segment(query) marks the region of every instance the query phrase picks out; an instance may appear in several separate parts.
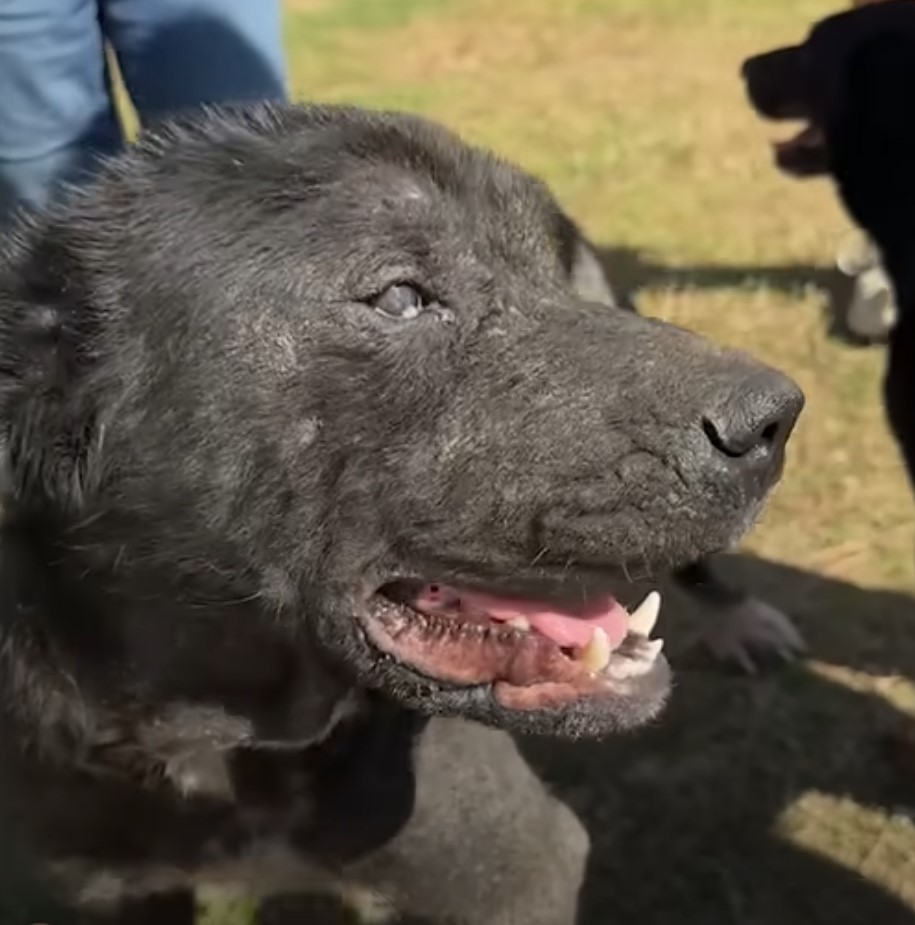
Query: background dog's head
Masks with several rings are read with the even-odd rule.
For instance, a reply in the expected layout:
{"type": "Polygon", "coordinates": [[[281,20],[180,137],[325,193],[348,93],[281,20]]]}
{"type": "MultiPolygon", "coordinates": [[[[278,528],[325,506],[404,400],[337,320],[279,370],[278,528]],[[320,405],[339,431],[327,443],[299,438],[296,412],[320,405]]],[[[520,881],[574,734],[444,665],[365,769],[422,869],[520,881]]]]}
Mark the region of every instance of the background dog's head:
{"type": "MultiPolygon", "coordinates": [[[[853,65],[853,60],[864,48],[887,38],[899,37],[912,33],[915,5],[909,0],[857,0],[852,10],[829,17],[816,26],[805,41],[800,44],[773,50],[749,59],[742,66],[750,101],[760,114],[772,120],[802,120],[808,123],[806,128],[788,140],[775,144],[775,159],[780,168],[796,177],[830,174],[832,153],[827,136],[827,128],[839,118],[846,101],[846,79],[853,65]]],[[[898,91],[890,80],[881,89],[888,103],[898,91]]]]}
{"type": "Polygon", "coordinates": [[[809,118],[816,128],[818,157],[836,180],[840,195],[853,220],[879,244],[882,260],[893,279],[900,307],[908,303],[911,280],[911,216],[915,208],[915,189],[911,166],[915,153],[915,122],[911,115],[915,99],[915,4],[908,0],[891,0],[830,17],[817,24],[803,44],[750,59],[744,68],[751,101],[761,113],[774,119],[796,114],[809,118]]]}
{"type": "Polygon", "coordinates": [[[216,114],[163,129],[111,164],[93,186],[20,229],[0,268],[0,405],[13,519],[47,563],[70,611],[55,631],[72,642],[80,619],[92,624],[82,651],[96,682],[144,699],[217,699],[243,711],[281,698],[325,667],[425,711],[458,714],[528,730],[597,734],[643,721],[658,711],[667,689],[667,670],[650,633],[653,603],[632,624],[607,588],[622,575],[653,573],[733,544],[750,525],[782,470],[784,445],[803,401],[796,387],[775,372],[672,327],[577,298],[569,282],[576,232],[542,184],[420,119],[343,109],[288,107],[216,114]],[[258,638],[308,656],[272,676],[258,638]]]}

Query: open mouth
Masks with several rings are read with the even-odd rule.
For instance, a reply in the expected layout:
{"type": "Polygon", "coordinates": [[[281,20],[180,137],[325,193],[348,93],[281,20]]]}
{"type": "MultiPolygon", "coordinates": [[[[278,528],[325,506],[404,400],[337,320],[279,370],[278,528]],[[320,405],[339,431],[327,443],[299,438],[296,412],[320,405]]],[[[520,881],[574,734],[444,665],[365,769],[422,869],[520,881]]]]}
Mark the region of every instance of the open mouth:
{"type": "Polygon", "coordinates": [[[369,640],[381,652],[428,678],[456,687],[490,686],[497,701],[505,708],[519,710],[555,708],[579,699],[625,694],[665,662],[660,654],[664,641],[649,639],[660,612],[660,594],[652,591],[631,614],[610,595],[574,611],[540,601],[504,597],[497,594],[439,584],[400,581],[387,584],[370,598],[364,621],[369,640]]]}
{"type": "Polygon", "coordinates": [[[787,140],[774,142],[776,164],[785,172],[798,176],[813,176],[828,172],[829,166],[828,151],[824,134],[816,124],[811,123],[798,133],[787,140]]]}

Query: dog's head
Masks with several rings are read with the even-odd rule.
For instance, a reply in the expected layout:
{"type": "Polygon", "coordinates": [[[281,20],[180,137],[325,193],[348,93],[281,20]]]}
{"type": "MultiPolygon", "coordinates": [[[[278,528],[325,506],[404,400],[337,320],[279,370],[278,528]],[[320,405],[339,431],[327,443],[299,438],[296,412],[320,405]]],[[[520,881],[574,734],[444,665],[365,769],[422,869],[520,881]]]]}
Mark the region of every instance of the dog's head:
{"type": "MultiPolygon", "coordinates": [[[[802,120],[809,123],[798,135],[775,145],[775,160],[781,169],[795,176],[817,176],[833,172],[833,146],[829,138],[850,102],[849,81],[862,53],[880,56],[879,46],[886,42],[911,41],[915,26],[915,5],[909,0],[858,0],[853,9],[830,17],[817,24],[802,44],[777,49],[748,59],[742,67],[750,101],[761,115],[771,120],[802,120]]],[[[881,88],[886,107],[903,89],[889,80],[881,88]]]]}
{"type": "Polygon", "coordinates": [[[653,574],[734,544],[751,524],[782,471],[784,447],[803,400],[792,382],[748,358],[656,321],[577,299],[569,281],[576,236],[542,184],[421,119],[346,109],[288,107],[216,114],[167,127],[109,165],[93,186],[20,229],[0,269],[0,399],[13,521],[41,535],[59,576],[72,575],[74,594],[101,588],[94,632],[112,635],[111,657],[136,666],[141,643],[209,667],[220,659],[236,626],[302,644],[354,681],[428,713],[456,714],[516,728],[566,734],[601,734],[645,721],[658,711],[668,688],[668,671],[650,634],[654,600],[632,621],[607,590],[623,576],[653,574]],[[131,610],[140,607],[147,622],[122,631],[131,610]],[[219,621],[242,608],[247,623],[219,621]]]}

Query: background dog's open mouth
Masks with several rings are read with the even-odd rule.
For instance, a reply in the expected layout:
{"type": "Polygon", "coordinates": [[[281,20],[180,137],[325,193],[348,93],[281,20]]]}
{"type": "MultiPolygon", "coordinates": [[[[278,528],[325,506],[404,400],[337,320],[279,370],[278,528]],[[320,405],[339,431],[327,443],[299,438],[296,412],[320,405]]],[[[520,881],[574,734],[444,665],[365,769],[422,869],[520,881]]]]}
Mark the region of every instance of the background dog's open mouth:
{"type": "Polygon", "coordinates": [[[497,701],[511,709],[541,709],[588,697],[621,693],[622,688],[653,671],[664,642],[649,638],[660,611],[660,596],[654,591],[630,614],[613,597],[605,597],[574,613],[537,601],[516,599],[443,585],[397,582],[386,585],[370,599],[365,627],[373,644],[386,654],[432,679],[459,686],[492,685],[497,701]]]}
{"type": "Polygon", "coordinates": [[[810,176],[826,173],[829,168],[828,151],[824,134],[818,126],[812,123],[787,140],[774,142],[775,159],[778,165],[784,171],[800,176],[810,176]]]}

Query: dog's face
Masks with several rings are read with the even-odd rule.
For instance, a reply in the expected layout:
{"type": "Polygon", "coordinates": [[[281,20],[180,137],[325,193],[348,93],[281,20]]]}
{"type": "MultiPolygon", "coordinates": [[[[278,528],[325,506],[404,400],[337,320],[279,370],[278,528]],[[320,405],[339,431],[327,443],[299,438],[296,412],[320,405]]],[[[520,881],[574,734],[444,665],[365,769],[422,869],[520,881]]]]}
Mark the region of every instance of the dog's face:
{"type": "MultiPolygon", "coordinates": [[[[163,130],[114,163],[92,187],[21,232],[0,274],[2,407],[14,517],[52,537],[58,562],[71,561],[83,585],[118,586],[121,601],[155,599],[162,615],[192,601],[188,624],[240,601],[268,632],[305,640],[352,679],[426,712],[461,715],[524,730],[597,735],[645,721],[658,711],[668,688],[668,669],[649,636],[652,602],[632,624],[607,589],[622,576],[650,574],[732,545],[750,525],[782,470],[784,445],[803,401],[793,383],[739,353],[719,350],[680,329],[576,299],[569,283],[569,224],[542,184],[418,119],[348,110],[291,108],[225,114],[163,130]]],[[[219,656],[199,645],[198,662],[219,656]]]]}
{"type": "MultiPolygon", "coordinates": [[[[879,53],[876,47],[887,40],[911,42],[915,29],[915,5],[909,0],[873,0],[856,3],[852,10],[832,16],[818,23],[802,44],[778,49],[750,58],[744,63],[743,72],[750,100],[757,111],[770,120],[805,120],[809,125],[795,137],[775,145],[775,159],[780,169],[797,176],[816,176],[834,172],[834,148],[829,138],[841,121],[851,100],[849,81],[862,54],[879,53]]],[[[882,89],[887,100],[899,93],[890,80],[882,89]]]]}

